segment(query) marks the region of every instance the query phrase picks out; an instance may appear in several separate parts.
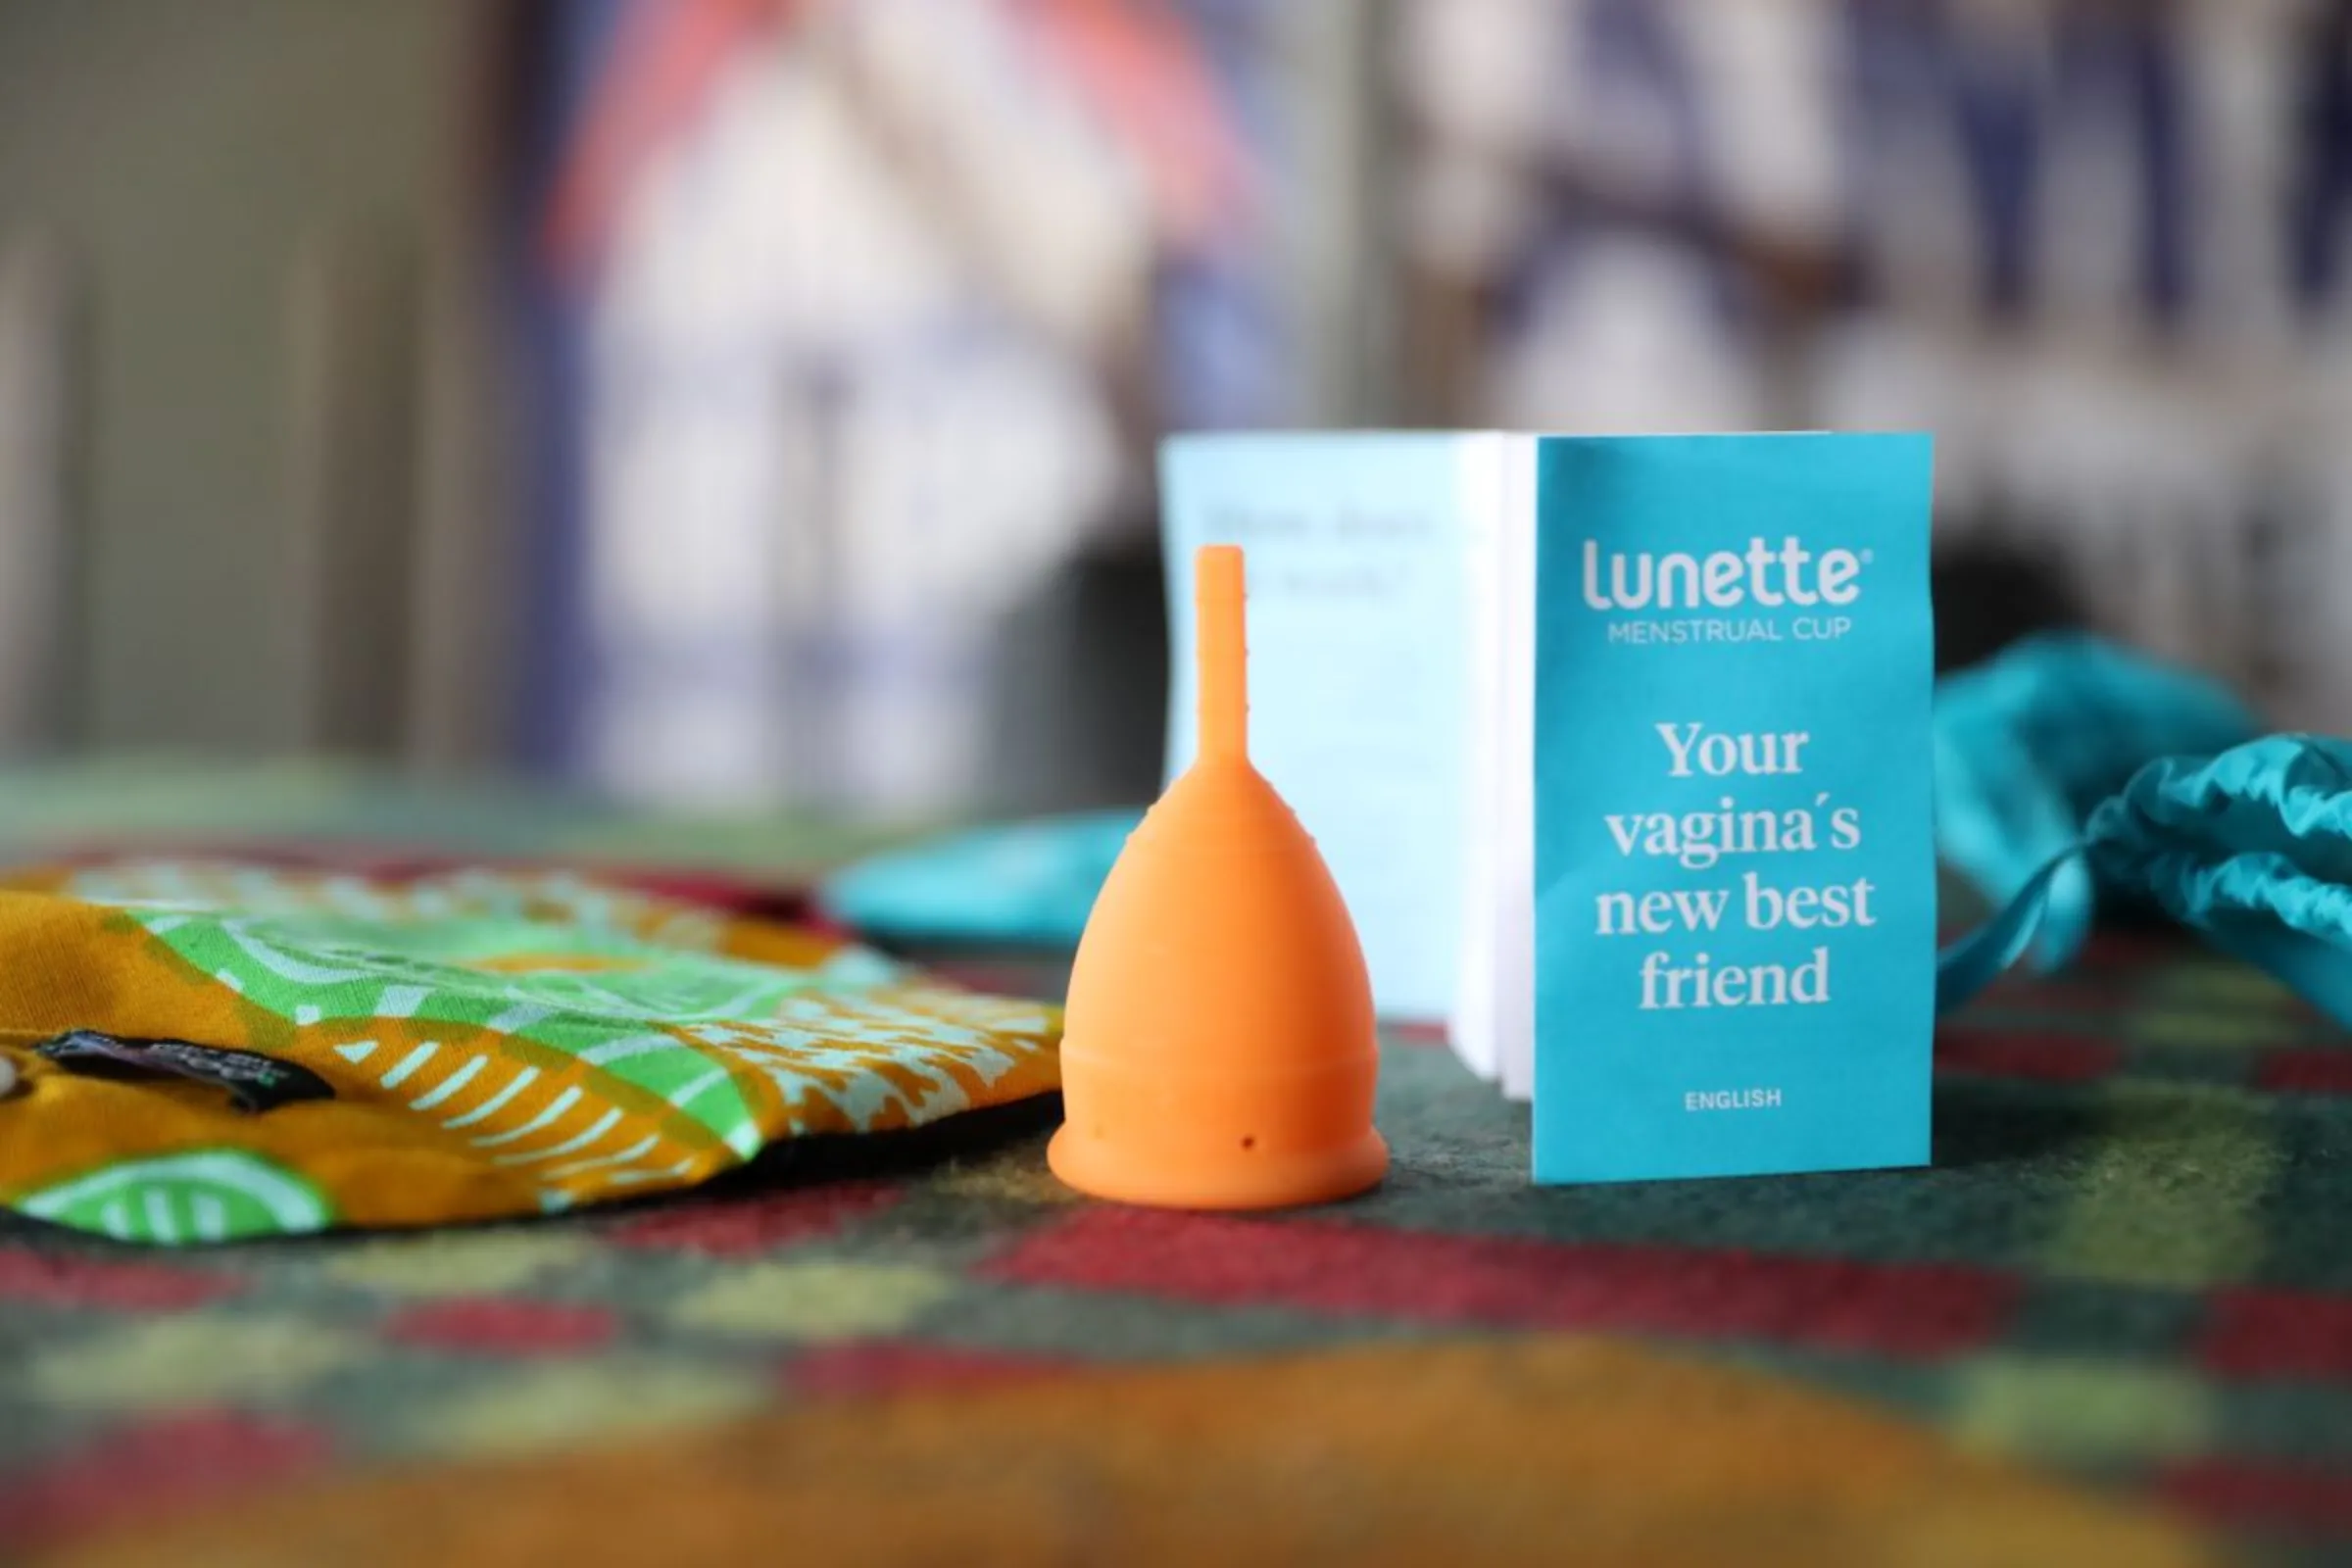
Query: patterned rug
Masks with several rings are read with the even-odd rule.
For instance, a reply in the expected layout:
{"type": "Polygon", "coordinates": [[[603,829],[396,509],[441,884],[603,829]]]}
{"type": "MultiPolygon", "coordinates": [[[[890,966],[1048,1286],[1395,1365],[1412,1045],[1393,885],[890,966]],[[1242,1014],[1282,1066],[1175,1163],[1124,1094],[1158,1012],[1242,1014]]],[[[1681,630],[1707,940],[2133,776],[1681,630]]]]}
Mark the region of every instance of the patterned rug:
{"type": "MultiPolygon", "coordinates": [[[[1933,1170],[1546,1191],[1526,1185],[1526,1119],[1426,1040],[1388,1042],[1381,1112],[1396,1165],[1378,1193],[1327,1210],[1249,1218],[1130,1211],[1074,1200],[1044,1169],[1051,1102],[1017,1104],[908,1135],[804,1146],[691,1198],[514,1225],[155,1254],[16,1222],[0,1230],[0,1553],[13,1561],[238,1563],[700,1560],[775,1545],[848,1561],[1067,1561],[2187,1562],[2242,1555],[2352,1562],[2352,1045],[2264,979],[2165,938],[2111,936],[2070,976],[2007,982],[1941,1034],[1933,1170]]],[[[958,977],[1051,995],[1053,967],[995,964],[958,977]]]]}

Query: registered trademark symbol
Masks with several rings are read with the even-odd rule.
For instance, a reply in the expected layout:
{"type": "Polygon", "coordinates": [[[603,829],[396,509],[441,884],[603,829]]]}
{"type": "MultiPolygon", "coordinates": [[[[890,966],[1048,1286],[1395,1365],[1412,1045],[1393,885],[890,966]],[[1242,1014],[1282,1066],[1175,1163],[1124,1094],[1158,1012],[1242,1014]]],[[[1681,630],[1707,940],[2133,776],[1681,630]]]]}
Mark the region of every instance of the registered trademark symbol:
{"type": "Polygon", "coordinates": [[[1872,549],[1866,548],[1860,552],[1859,560],[1866,564],[1874,560],[1875,553],[1872,549]]]}

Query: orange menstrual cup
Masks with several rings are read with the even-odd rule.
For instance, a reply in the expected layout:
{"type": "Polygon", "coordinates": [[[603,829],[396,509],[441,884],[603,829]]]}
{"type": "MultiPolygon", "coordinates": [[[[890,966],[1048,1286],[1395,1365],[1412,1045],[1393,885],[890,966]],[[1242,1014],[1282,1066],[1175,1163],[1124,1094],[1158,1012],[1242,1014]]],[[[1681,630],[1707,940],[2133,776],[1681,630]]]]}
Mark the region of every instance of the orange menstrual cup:
{"type": "Polygon", "coordinates": [[[1368,976],[1352,922],[1309,834],[1248,759],[1244,566],[1239,548],[1212,545],[1197,556],[1200,756],[1135,829],[1100,894],[1080,943],[1068,991],[1061,1054],[1066,1117],[1048,1153],[1056,1176],[1085,1194],[1133,1203],[1203,1209],[1265,1208],[1335,1200],[1375,1185],[1387,1170],[1388,1149],[1372,1124],[1378,1054],[1368,976]]]}

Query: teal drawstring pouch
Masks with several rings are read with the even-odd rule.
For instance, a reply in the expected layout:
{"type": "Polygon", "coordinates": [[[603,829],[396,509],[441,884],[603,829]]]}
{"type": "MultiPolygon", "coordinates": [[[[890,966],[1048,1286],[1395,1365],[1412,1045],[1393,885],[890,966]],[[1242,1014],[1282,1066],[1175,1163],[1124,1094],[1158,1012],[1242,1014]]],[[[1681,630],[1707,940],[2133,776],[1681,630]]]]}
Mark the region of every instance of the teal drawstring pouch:
{"type": "Polygon", "coordinates": [[[2118,896],[2120,887],[2095,888],[2091,865],[2066,853],[2083,842],[2093,814],[2152,758],[2212,756],[2260,733],[2254,714],[2221,683],[2083,633],[2045,633],[2023,641],[1988,662],[1942,678],[1936,686],[1933,722],[1937,858],[1969,880],[1994,906],[2012,905],[2034,885],[2041,909],[2032,946],[2036,966],[2052,970],[2073,957],[2091,928],[2099,891],[2118,896]],[[2036,884],[2054,859],[2063,862],[2036,884]]]}
{"type": "Polygon", "coordinates": [[[1988,924],[1939,959],[1937,1009],[1958,1007],[2027,951],[2061,880],[2085,869],[2100,887],[2148,902],[2221,950],[2266,970],[2339,1022],[2352,1027],[2352,742],[2303,733],[2259,738],[2210,757],[2167,757],[2146,763],[2091,813],[2082,842],[2047,860],[1988,924]]]}
{"type": "Polygon", "coordinates": [[[2170,757],[2144,767],[2093,816],[2085,850],[2096,876],[2142,895],[2224,951],[2261,967],[2346,1026],[2352,1026],[2352,742],[2326,736],[2273,735],[2206,760],[2170,757]]]}
{"type": "Polygon", "coordinates": [[[1105,809],[963,830],[873,856],[839,872],[819,888],[817,904],[828,916],[873,940],[975,947],[1074,949],[1109,869],[1142,815],[1141,808],[1105,809]]]}

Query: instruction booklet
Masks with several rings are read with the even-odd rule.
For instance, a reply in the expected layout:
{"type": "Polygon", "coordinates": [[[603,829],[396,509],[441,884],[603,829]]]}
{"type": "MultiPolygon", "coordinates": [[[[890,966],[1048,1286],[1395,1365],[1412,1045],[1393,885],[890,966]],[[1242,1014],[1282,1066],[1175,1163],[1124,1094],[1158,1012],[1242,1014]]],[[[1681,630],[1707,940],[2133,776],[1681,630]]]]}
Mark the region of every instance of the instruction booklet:
{"type": "MultiPolygon", "coordinates": [[[[1253,754],[1320,846],[1355,920],[1383,1015],[1443,1022],[1462,1059],[1533,1107],[1535,1178],[1562,1183],[1893,1166],[1928,1160],[1936,920],[1931,780],[1930,439],[1893,433],[1558,438],[1487,432],[1180,436],[1162,451],[1170,604],[1187,606],[1195,547],[1237,542],[1248,550],[1253,754]]],[[[1190,616],[1174,613],[1169,775],[1193,754],[1190,616]]]]}

